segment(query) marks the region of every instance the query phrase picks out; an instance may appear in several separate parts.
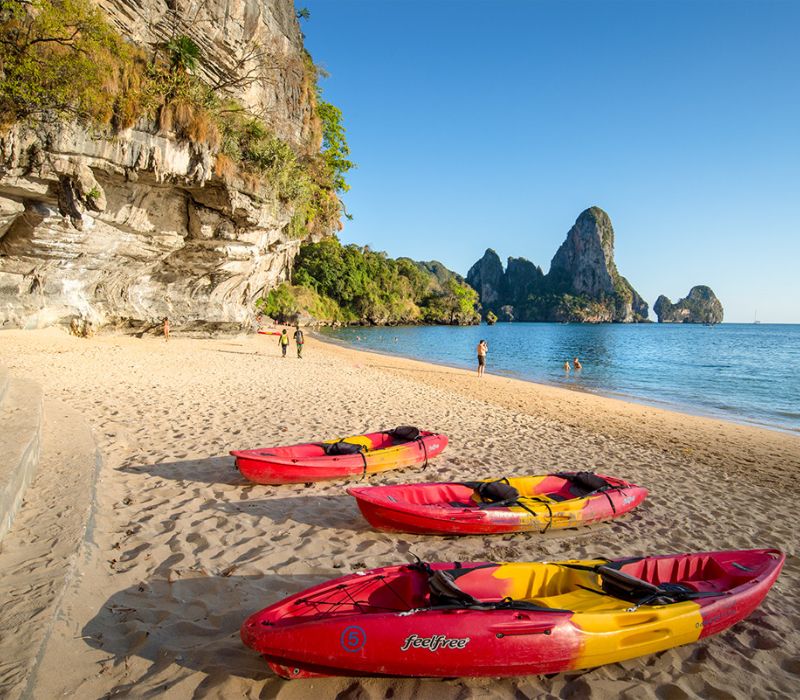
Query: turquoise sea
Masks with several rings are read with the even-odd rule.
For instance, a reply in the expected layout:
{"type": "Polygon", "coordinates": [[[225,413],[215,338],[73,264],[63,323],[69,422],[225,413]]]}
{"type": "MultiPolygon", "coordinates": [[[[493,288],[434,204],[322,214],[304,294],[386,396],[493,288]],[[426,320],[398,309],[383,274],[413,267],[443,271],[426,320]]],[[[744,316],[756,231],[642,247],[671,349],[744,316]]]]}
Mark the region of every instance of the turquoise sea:
{"type": "Polygon", "coordinates": [[[324,337],[363,349],[404,356],[459,367],[476,367],[476,345],[482,337],[488,344],[487,372],[635,400],[671,409],[800,432],[800,325],[758,324],[723,324],[715,326],[658,324],[577,324],[499,323],[492,327],[409,326],[374,328],[357,327],[323,330],[324,337]],[[579,356],[583,370],[565,374],[562,364],[579,356]]]}

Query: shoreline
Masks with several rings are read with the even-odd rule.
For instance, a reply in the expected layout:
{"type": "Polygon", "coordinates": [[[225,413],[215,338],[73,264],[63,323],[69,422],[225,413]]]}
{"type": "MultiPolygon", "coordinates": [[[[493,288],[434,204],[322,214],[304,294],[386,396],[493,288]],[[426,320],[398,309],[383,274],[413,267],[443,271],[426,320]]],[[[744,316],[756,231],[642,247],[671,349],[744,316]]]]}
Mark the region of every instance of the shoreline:
{"type": "MultiPolygon", "coordinates": [[[[681,404],[641,397],[614,391],[563,385],[545,380],[528,378],[517,373],[512,370],[496,371],[487,370],[486,375],[505,378],[515,381],[592,396],[615,400],[686,416],[701,418],[775,432],[800,438],[800,428],[793,428],[772,423],[762,422],[742,416],[738,419],[728,415],[715,414],[687,404],[681,404]]],[[[444,367],[465,372],[473,375],[476,371],[464,365],[452,364],[427,358],[423,359],[400,353],[383,350],[361,348],[344,340],[326,336],[317,330],[306,333],[322,343],[362,353],[372,354],[382,357],[413,361],[438,367],[444,367]]]]}
{"type": "MultiPolygon", "coordinates": [[[[474,372],[338,346],[309,335],[303,359],[283,358],[272,338],[253,335],[206,339],[102,335],[86,340],[48,329],[0,333],[0,361],[14,376],[38,381],[47,397],[63,402],[86,418],[102,457],[93,496],[91,537],[84,541],[28,693],[36,697],[102,697],[119,693],[181,700],[210,694],[217,697],[435,697],[445,700],[485,697],[708,697],[724,690],[736,697],[790,696],[800,677],[795,651],[800,645],[800,565],[793,507],[799,497],[800,439],[790,435],[496,375],[478,379],[474,372]],[[781,548],[788,556],[784,572],[759,610],[727,631],[694,644],[587,671],[502,679],[329,678],[287,681],[277,678],[239,639],[238,628],[249,614],[309,586],[361,569],[407,562],[413,554],[427,561],[539,561],[762,547],[781,548]],[[369,484],[459,480],[541,473],[560,469],[595,470],[648,487],[651,495],[638,509],[612,522],[553,533],[447,538],[373,532],[345,490],[355,480],[268,487],[245,482],[227,450],[310,441],[410,423],[447,433],[451,445],[425,469],[393,470],[370,478],[369,484]]],[[[21,592],[50,561],[47,546],[14,565],[21,592]]],[[[20,646],[27,626],[16,628],[20,646]]]]}

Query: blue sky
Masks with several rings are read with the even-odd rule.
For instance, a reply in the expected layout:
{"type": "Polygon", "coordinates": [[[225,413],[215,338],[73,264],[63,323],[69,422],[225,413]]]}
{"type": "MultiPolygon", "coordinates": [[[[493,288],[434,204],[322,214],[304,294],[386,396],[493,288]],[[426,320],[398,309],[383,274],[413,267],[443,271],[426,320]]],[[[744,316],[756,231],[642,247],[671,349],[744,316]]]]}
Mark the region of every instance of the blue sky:
{"type": "Polygon", "coordinates": [[[359,165],[349,178],[352,189],[344,199],[355,220],[347,223],[340,239],[419,259],[437,259],[462,274],[491,246],[502,256],[524,256],[548,270],[551,258],[580,212],[592,204],[606,209],[615,225],[617,266],[651,305],[662,292],[674,301],[696,284],[710,284],[722,301],[728,321],[751,321],[800,323],[800,45],[800,3],[789,0],[576,1],[432,0],[297,0],[312,13],[302,24],[308,50],[330,76],[322,82],[325,98],[342,108],[353,160],[359,165]]]}

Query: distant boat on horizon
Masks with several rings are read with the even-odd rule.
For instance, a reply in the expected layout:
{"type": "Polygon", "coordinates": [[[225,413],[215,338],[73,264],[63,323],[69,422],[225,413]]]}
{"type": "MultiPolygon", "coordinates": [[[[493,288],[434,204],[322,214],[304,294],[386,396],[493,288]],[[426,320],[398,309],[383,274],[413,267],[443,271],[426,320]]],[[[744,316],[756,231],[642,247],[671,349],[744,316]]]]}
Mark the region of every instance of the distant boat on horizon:
{"type": "Polygon", "coordinates": [[[757,309],[754,313],[754,319],[753,324],[760,324],[761,322],[757,317],[757,309]]]}

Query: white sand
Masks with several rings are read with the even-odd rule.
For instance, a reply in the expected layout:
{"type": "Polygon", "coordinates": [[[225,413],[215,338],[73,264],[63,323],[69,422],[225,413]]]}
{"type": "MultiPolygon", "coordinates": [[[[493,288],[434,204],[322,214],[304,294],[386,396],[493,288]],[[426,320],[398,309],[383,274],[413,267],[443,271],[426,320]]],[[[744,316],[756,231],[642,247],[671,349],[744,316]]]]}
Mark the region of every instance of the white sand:
{"type": "Polygon", "coordinates": [[[0,333],[0,360],[14,375],[39,381],[48,397],[60,400],[87,417],[103,457],[89,534],[34,680],[33,698],[107,696],[316,698],[508,698],[557,697],[702,698],[794,697],[800,687],[800,567],[796,555],[800,437],[680,414],[591,395],[490,376],[479,381],[472,373],[344,349],[309,340],[303,360],[280,358],[276,339],[264,336],[213,340],[101,337],[82,341],[51,331],[0,333]],[[783,574],[759,611],[727,632],[692,645],[585,672],[501,680],[324,679],[286,682],[272,675],[263,661],[239,642],[238,628],[248,614],[305,587],[356,569],[406,562],[410,552],[431,560],[539,560],[770,546],[790,554],[783,574]],[[247,484],[235,469],[227,450],[318,439],[411,423],[450,435],[450,448],[425,471],[406,470],[375,477],[373,483],[474,478],[570,469],[595,469],[648,486],[652,494],[640,509],[612,524],[544,535],[450,538],[379,534],[370,530],[340,481],[324,485],[271,487],[247,484]]]}

